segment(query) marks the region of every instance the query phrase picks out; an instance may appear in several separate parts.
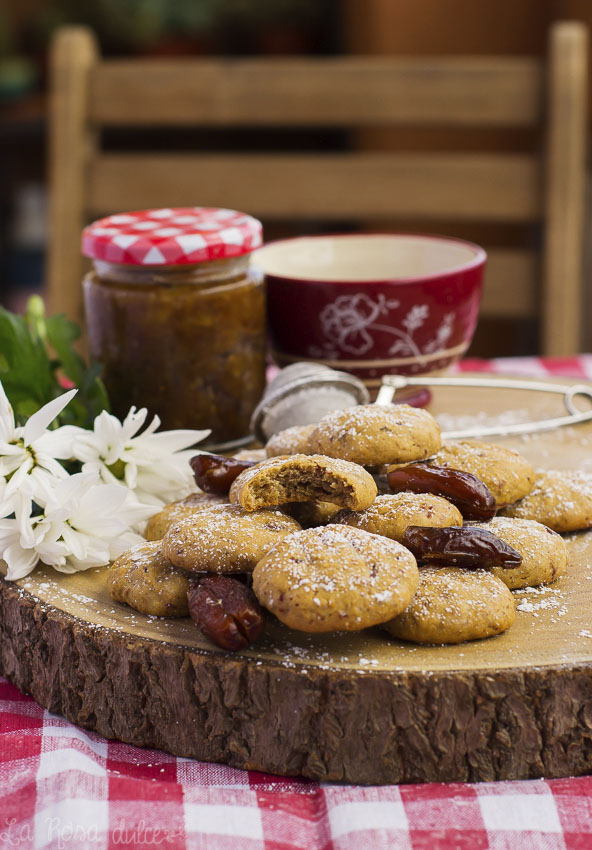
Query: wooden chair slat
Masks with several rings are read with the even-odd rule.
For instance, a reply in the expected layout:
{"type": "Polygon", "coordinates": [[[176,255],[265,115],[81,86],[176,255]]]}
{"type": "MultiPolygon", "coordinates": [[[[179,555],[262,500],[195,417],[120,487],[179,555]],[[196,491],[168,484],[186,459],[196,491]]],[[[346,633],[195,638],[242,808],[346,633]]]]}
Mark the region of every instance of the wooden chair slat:
{"type": "Polygon", "coordinates": [[[537,161],[528,155],[450,154],[432,155],[365,153],[346,155],[298,155],[102,154],[91,161],[89,171],[89,208],[92,214],[124,209],[201,204],[246,209],[258,216],[275,218],[353,220],[374,217],[389,219],[433,216],[443,219],[471,219],[520,222],[536,220],[541,212],[537,161]]]}
{"type": "Polygon", "coordinates": [[[433,59],[352,57],[345,59],[284,59],[204,60],[197,65],[192,59],[160,62],[107,60],[96,67],[91,77],[90,118],[97,124],[186,125],[253,125],[414,124],[483,126],[530,126],[541,119],[543,100],[543,65],[538,59],[518,57],[497,58],[477,57],[433,59]]]}

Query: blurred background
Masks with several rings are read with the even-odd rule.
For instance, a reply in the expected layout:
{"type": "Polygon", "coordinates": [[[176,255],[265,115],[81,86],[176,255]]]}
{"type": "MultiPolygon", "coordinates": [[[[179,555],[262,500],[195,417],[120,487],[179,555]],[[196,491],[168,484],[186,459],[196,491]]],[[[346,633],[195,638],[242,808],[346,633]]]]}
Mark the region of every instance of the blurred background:
{"type": "MultiPolygon", "coordinates": [[[[30,293],[43,292],[47,233],[47,124],[48,46],[56,28],[76,22],[93,28],[104,56],[151,56],[156,63],[163,57],[187,55],[398,54],[468,54],[545,55],[549,26],[553,21],[575,19],[592,26],[592,0],[366,0],[129,0],[2,0],[0,16],[0,303],[19,311],[30,293]]],[[[406,130],[367,130],[345,136],[336,131],[303,131],[281,130],[266,132],[264,139],[245,130],[239,140],[220,131],[182,129],[172,141],[168,133],[155,131],[144,141],[148,150],[218,149],[239,144],[244,149],[341,148],[352,146],[392,149],[451,148],[468,144],[452,131],[444,131],[437,137],[406,130]]],[[[490,320],[481,324],[470,352],[474,356],[516,355],[537,353],[537,330],[529,320],[490,320]]],[[[521,244],[528,236],[517,227],[511,233],[497,225],[481,225],[447,227],[447,233],[485,243],[521,244]]],[[[493,131],[498,149],[520,149],[532,142],[523,130],[487,130],[489,148],[493,131]]],[[[322,222],[299,225],[288,222],[264,223],[267,240],[286,234],[322,230],[322,222]]],[[[103,147],[138,147],[137,131],[119,129],[103,139],[103,147]]],[[[478,150],[484,143],[483,131],[474,131],[470,140],[471,149],[478,150]]],[[[393,229],[404,229],[404,222],[393,222],[393,229]]],[[[356,226],[343,221],[343,229],[356,226]]]]}

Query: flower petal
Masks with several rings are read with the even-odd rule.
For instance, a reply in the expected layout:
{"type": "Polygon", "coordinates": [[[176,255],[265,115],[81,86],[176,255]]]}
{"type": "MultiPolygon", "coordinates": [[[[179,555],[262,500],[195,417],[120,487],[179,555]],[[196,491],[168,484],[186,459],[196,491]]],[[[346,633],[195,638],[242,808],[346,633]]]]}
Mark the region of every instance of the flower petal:
{"type": "Polygon", "coordinates": [[[30,445],[42,435],[49,425],[59,414],[63,410],[79,390],[73,389],[52,400],[42,407],[28,419],[24,427],[24,443],[26,446],[30,445]]]}
{"type": "Polygon", "coordinates": [[[173,453],[190,447],[200,442],[210,434],[212,430],[201,430],[179,429],[177,430],[165,431],[154,434],[142,434],[137,440],[144,440],[152,446],[157,447],[159,454],[173,453]]]}
{"type": "Polygon", "coordinates": [[[63,524],[62,535],[62,539],[66,548],[70,554],[77,558],[82,559],[86,557],[88,548],[87,543],[87,536],[83,533],[76,531],[67,522],[63,524]]]}
{"type": "Polygon", "coordinates": [[[121,509],[129,495],[129,490],[120,484],[107,484],[96,482],[87,489],[81,498],[79,504],[73,513],[73,519],[79,527],[87,523],[92,527],[94,522],[106,516],[118,518],[121,509]]]}
{"type": "Polygon", "coordinates": [[[12,518],[7,518],[0,520],[0,549],[4,550],[11,545],[18,542],[19,538],[19,529],[16,519],[12,518]]]}
{"type": "Polygon", "coordinates": [[[60,506],[64,507],[68,506],[71,511],[71,503],[79,501],[89,489],[100,482],[98,474],[81,472],[70,476],[56,484],[53,494],[52,505],[56,507],[60,506]]]}
{"type": "Polygon", "coordinates": [[[74,448],[78,440],[88,433],[85,429],[72,425],[64,425],[52,431],[48,431],[44,433],[37,439],[35,448],[37,453],[41,452],[46,453],[52,457],[58,459],[70,459],[75,457],[74,448]]]}
{"type": "Polygon", "coordinates": [[[31,573],[39,561],[38,553],[35,550],[22,548],[18,543],[14,543],[4,550],[3,557],[8,567],[6,578],[11,581],[20,579],[31,573]]]}
{"type": "MultiPolygon", "coordinates": [[[[135,407],[131,407],[122,424],[122,429],[124,442],[130,441],[143,425],[146,419],[148,412],[146,408],[142,408],[137,411],[135,407]]],[[[146,429],[150,431],[156,429],[160,423],[159,417],[155,416],[150,424],[146,429]]]]}
{"type": "Polygon", "coordinates": [[[13,409],[7,397],[1,381],[0,382],[0,438],[7,441],[13,439],[15,430],[15,423],[13,409]]]}
{"type": "Polygon", "coordinates": [[[113,560],[118,557],[126,551],[136,545],[145,543],[145,538],[141,535],[129,532],[121,536],[110,541],[110,558],[113,560]]]}
{"type": "Polygon", "coordinates": [[[37,551],[41,562],[59,570],[61,566],[65,565],[68,553],[64,541],[50,542],[44,542],[37,547],[37,551]]]}
{"type": "Polygon", "coordinates": [[[31,516],[32,510],[32,500],[24,487],[16,494],[15,511],[15,517],[19,531],[20,537],[20,543],[23,547],[28,549],[33,547],[38,536],[34,533],[36,524],[31,516]]]}

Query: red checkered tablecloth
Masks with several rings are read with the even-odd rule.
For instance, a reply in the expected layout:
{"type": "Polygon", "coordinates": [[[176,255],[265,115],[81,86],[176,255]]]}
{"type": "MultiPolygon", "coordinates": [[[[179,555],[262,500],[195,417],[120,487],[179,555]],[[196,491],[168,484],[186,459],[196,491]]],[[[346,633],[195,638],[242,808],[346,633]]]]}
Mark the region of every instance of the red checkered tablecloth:
{"type": "MultiPolygon", "coordinates": [[[[287,779],[188,760],[103,739],[45,711],[6,681],[0,678],[0,849],[97,850],[162,847],[176,850],[444,850],[592,850],[592,777],[474,784],[439,784],[371,787],[345,786],[287,779]]],[[[464,361],[462,370],[592,379],[592,354],[576,358],[464,361]]]]}

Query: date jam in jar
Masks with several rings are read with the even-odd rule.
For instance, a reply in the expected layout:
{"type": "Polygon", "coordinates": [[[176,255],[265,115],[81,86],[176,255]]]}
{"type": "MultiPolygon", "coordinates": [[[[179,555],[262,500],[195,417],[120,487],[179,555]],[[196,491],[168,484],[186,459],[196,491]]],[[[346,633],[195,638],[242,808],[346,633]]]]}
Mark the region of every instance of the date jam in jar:
{"type": "Polygon", "coordinates": [[[152,210],[114,215],[92,223],[83,231],[82,252],[93,259],[94,269],[83,281],[85,311],[91,357],[103,365],[102,374],[115,414],[123,419],[132,404],[160,417],[164,429],[191,428],[212,428],[210,443],[225,446],[248,436],[250,416],[263,392],[265,379],[265,315],[263,282],[249,271],[249,253],[261,244],[261,223],[251,217],[232,210],[196,207],[152,210]]]}

